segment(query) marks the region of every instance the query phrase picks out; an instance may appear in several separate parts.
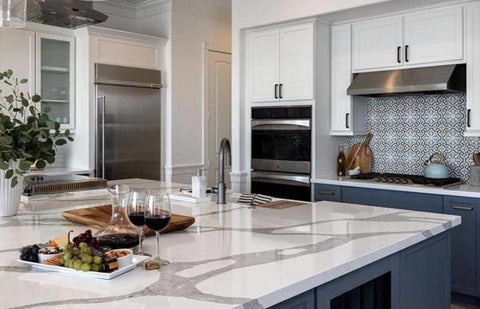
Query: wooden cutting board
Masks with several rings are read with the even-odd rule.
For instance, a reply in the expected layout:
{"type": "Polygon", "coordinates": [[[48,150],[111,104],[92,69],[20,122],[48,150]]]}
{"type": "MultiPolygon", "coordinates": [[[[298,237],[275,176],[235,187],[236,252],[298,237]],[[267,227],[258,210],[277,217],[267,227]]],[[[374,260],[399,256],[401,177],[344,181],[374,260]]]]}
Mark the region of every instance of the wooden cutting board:
{"type": "Polygon", "coordinates": [[[353,159],[355,161],[350,169],[354,169],[359,166],[361,173],[368,173],[371,171],[372,159],[372,154],[371,150],[369,146],[370,141],[373,135],[369,134],[363,142],[354,144],[349,149],[346,156],[346,162],[347,170],[350,165],[353,159]]]}
{"type": "MultiPolygon", "coordinates": [[[[99,229],[103,228],[110,220],[112,212],[111,204],[103,206],[80,209],[62,212],[62,216],[68,220],[77,223],[99,229]]],[[[166,233],[183,230],[187,228],[195,222],[195,219],[192,217],[174,214],[172,214],[170,223],[166,229],[160,233],[166,233]]],[[[155,232],[144,226],[144,235],[149,236],[155,235],[155,232]]]]}
{"type": "Polygon", "coordinates": [[[282,209],[299,206],[304,205],[306,204],[302,202],[289,201],[285,200],[280,200],[278,201],[272,202],[258,205],[255,207],[262,207],[274,209],[282,209]]]}

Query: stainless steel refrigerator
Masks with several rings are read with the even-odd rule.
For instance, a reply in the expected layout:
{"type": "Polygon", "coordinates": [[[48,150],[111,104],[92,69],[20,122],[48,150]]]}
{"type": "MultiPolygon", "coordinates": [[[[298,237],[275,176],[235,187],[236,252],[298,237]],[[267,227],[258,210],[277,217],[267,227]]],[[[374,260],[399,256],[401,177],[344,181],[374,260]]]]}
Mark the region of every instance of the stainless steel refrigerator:
{"type": "Polygon", "coordinates": [[[111,180],[131,178],[140,178],[156,180],[160,180],[161,170],[161,97],[160,93],[161,83],[161,72],[157,70],[140,69],[100,64],[95,64],[96,106],[96,176],[111,180]]]}

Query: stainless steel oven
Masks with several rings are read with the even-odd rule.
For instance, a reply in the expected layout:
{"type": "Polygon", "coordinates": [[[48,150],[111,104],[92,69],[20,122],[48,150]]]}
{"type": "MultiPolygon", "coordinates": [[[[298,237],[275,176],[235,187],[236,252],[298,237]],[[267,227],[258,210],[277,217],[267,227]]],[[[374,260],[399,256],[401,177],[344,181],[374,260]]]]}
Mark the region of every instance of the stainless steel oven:
{"type": "Polygon", "coordinates": [[[251,188],[253,193],[265,194],[277,197],[310,201],[310,189],[311,159],[312,148],[311,107],[302,106],[300,107],[284,107],[252,108],[252,150],[251,165],[253,170],[251,188]]]}

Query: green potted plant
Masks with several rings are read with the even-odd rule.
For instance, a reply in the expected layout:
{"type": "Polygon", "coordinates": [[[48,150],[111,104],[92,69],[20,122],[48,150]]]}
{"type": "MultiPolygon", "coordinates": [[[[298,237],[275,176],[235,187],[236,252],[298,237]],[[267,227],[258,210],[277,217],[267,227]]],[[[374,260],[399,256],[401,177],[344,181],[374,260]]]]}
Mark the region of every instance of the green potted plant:
{"type": "Polygon", "coordinates": [[[0,217],[13,216],[17,213],[24,186],[23,181],[23,176],[34,165],[41,170],[48,164],[54,163],[57,147],[62,146],[73,140],[68,129],[61,135],[59,123],[49,118],[50,107],[40,108],[41,97],[37,94],[32,96],[28,93],[21,92],[20,88],[28,83],[27,79],[16,79],[11,69],[0,73],[0,194],[0,217]]]}

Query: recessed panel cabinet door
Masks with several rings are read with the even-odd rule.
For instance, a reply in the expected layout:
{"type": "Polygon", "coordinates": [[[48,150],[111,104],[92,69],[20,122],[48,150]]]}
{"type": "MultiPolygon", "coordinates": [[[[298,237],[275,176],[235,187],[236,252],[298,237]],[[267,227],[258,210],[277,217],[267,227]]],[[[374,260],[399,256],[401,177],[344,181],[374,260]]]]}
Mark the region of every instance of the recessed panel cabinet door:
{"type": "Polygon", "coordinates": [[[295,25],[280,28],[280,75],[279,98],[285,100],[311,100],[314,98],[313,89],[313,72],[314,68],[313,57],[314,50],[313,43],[313,23],[307,23],[309,24],[295,25]]]}
{"type": "Polygon", "coordinates": [[[248,40],[247,55],[249,71],[248,83],[250,102],[261,102],[276,101],[278,98],[278,90],[279,76],[279,29],[272,29],[274,30],[257,31],[248,34],[248,40]]]}
{"type": "MultiPolygon", "coordinates": [[[[27,31],[12,29],[0,28],[0,71],[3,72],[9,69],[13,71],[15,76],[19,79],[27,78],[28,82],[26,88],[22,85],[20,89],[23,91],[28,91],[33,95],[35,91],[35,33],[27,31]]],[[[6,89],[3,81],[0,85],[0,89],[6,89]]],[[[10,90],[5,90],[4,96],[10,94],[10,90]]]]}
{"type": "Polygon", "coordinates": [[[431,10],[419,13],[407,15],[404,20],[404,29],[405,33],[404,40],[404,58],[406,64],[413,64],[434,62],[459,60],[463,59],[463,7],[459,6],[443,9],[431,10]]]}
{"type": "Polygon", "coordinates": [[[467,33],[467,40],[466,45],[467,51],[466,55],[467,69],[467,90],[466,103],[467,107],[466,114],[466,136],[480,136],[480,2],[473,2],[466,5],[467,33]]]}
{"type": "Polygon", "coordinates": [[[444,196],[444,213],[454,215],[461,216],[462,222],[460,226],[456,227],[452,230],[452,254],[451,258],[452,272],[452,289],[454,292],[465,293],[471,295],[478,295],[477,276],[477,258],[477,239],[476,235],[477,223],[477,211],[478,203],[476,199],[456,197],[452,197],[444,196]]]}
{"type": "Polygon", "coordinates": [[[366,22],[362,22],[353,24],[353,67],[354,71],[363,70],[384,68],[401,66],[403,62],[402,59],[403,42],[402,37],[402,17],[395,17],[366,22]]]}

